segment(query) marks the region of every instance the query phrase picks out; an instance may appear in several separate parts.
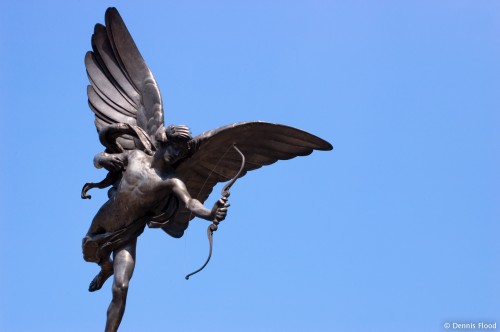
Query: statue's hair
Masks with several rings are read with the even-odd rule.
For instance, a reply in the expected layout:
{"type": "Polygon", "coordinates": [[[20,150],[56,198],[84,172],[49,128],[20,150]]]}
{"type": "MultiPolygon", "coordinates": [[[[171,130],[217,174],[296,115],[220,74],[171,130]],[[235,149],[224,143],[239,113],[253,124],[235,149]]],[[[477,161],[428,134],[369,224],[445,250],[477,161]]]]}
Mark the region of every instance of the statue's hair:
{"type": "Polygon", "coordinates": [[[192,136],[189,127],[185,125],[170,125],[166,128],[163,126],[159,127],[155,134],[155,141],[165,143],[170,140],[179,141],[188,141],[192,139],[192,136]]]}
{"type": "Polygon", "coordinates": [[[192,139],[192,137],[189,126],[184,125],[169,125],[165,130],[168,139],[183,141],[188,141],[192,139]]]}

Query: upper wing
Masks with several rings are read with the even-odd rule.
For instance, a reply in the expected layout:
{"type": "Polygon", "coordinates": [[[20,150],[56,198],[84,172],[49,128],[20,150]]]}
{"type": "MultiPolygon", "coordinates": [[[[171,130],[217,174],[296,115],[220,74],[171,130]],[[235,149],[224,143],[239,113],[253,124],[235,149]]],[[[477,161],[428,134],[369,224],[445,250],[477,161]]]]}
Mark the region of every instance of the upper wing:
{"type": "MultiPolygon", "coordinates": [[[[227,181],[234,177],[240,169],[242,159],[231,145],[236,145],[245,156],[246,162],[241,177],[249,171],[257,169],[263,166],[272,164],[279,160],[286,160],[299,156],[305,156],[311,154],[313,150],[320,150],[327,151],[332,149],[332,145],[324,140],[307,132],[288,126],[263,122],[241,122],[205,132],[189,142],[190,156],[179,164],[176,169],[177,175],[185,184],[191,196],[202,202],[206,200],[217,183],[227,181]]],[[[194,217],[186,208],[179,208],[178,212],[173,216],[168,224],[163,228],[166,232],[175,237],[180,237],[188,226],[187,222],[194,217]]]]}
{"type": "MultiPolygon", "coordinates": [[[[160,92],[156,82],[150,70],[141,55],[119,13],[115,8],[108,8],[105,15],[105,26],[96,24],[92,38],[92,51],[86,52],[85,63],[90,83],[87,89],[88,99],[90,108],[95,114],[95,124],[99,132],[106,126],[117,123],[124,123],[142,128],[152,139],[157,129],[163,125],[164,119],[162,102],[160,92]]],[[[120,144],[126,149],[132,149],[136,148],[133,137],[126,135],[118,138],[120,144]]]]}

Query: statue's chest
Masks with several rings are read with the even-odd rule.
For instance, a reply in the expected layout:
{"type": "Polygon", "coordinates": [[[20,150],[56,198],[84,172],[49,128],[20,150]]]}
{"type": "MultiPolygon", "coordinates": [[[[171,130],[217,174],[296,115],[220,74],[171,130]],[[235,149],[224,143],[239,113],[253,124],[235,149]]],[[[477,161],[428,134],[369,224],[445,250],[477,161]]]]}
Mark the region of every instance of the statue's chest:
{"type": "Polygon", "coordinates": [[[139,155],[134,158],[130,158],[129,163],[124,173],[122,180],[122,186],[126,186],[131,190],[137,189],[142,191],[155,190],[163,181],[162,177],[152,168],[150,166],[150,160],[149,156],[145,156],[139,155]]]}

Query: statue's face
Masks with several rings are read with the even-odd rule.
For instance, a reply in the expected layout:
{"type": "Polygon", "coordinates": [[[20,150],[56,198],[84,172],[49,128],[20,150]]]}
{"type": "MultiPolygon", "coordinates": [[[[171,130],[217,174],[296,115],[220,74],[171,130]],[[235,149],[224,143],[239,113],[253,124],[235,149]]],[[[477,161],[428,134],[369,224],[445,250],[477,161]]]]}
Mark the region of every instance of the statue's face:
{"type": "Polygon", "coordinates": [[[167,143],[164,149],[165,149],[163,153],[163,159],[167,164],[171,165],[183,158],[186,155],[188,151],[188,147],[187,142],[183,141],[172,141],[168,143],[167,143]]]}
{"type": "Polygon", "coordinates": [[[171,166],[183,158],[187,156],[189,150],[188,145],[186,141],[176,140],[171,140],[165,143],[159,142],[157,149],[153,157],[151,165],[153,167],[159,169],[163,168],[167,166],[171,166]]]}

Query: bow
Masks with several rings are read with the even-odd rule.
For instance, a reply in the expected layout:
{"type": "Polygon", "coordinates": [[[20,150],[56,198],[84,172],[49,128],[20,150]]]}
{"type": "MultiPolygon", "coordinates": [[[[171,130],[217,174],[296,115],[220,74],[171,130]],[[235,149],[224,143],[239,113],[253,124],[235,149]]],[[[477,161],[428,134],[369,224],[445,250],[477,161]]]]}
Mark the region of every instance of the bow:
{"type": "MultiPolygon", "coordinates": [[[[197,270],[187,275],[186,275],[185,279],[189,281],[189,277],[199,272],[204,269],[209,262],[211,258],[213,245],[213,234],[218,228],[219,221],[215,218],[210,226],[207,229],[207,235],[209,243],[209,254],[207,259],[203,265],[197,270]]],[[[236,175],[224,186],[221,192],[221,200],[225,203],[230,195],[230,191],[229,191],[232,186],[240,176],[244,169],[245,163],[245,156],[233,143],[232,147],[241,155],[242,161],[240,168],[236,175]]]]}

